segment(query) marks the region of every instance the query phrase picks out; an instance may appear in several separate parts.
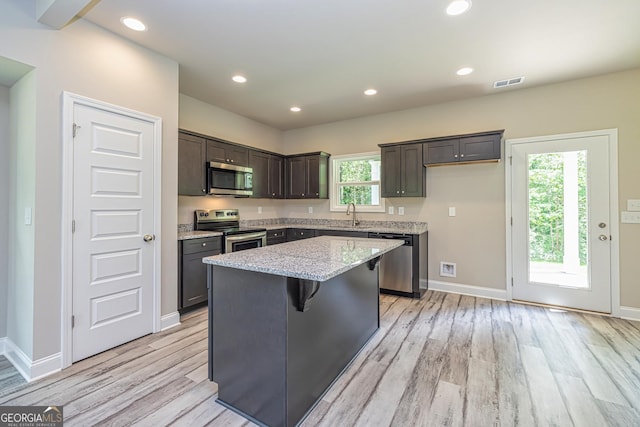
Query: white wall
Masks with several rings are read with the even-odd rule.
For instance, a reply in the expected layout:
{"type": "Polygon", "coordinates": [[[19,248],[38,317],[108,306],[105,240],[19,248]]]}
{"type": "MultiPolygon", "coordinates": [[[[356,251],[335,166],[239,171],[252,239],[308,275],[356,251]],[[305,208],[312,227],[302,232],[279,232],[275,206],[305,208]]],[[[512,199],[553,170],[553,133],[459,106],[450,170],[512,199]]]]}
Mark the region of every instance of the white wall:
{"type": "MultiPolygon", "coordinates": [[[[23,181],[33,180],[33,201],[27,201],[34,209],[31,243],[34,257],[16,247],[16,277],[20,276],[31,283],[18,283],[19,287],[33,288],[32,335],[30,347],[21,337],[10,337],[33,361],[58,353],[60,349],[61,263],[60,254],[61,242],[62,183],[61,96],[66,91],[161,117],[163,122],[162,181],[162,314],[174,312],[177,306],[176,273],[177,173],[178,86],[178,66],[176,62],[128,41],[83,20],[77,21],[59,31],[39,24],[34,20],[32,2],[0,2],[0,56],[34,66],[35,112],[30,117],[35,130],[33,137],[34,155],[32,164],[18,173],[23,181]]],[[[19,219],[21,205],[15,207],[19,219]]]]}
{"type": "Polygon", "coordinates": [[[5,86],[0,85],[0,338],[6,337],[7,303],[8,269],[8,234],[9,212],[9,157],[10,153],[9,146],[9,88],[5,86]]]}
{"type": "Polygon", "coordinates": [[[35,160],[36,142],[36,128],[35,124],[36,108],[36,71],[32,70],[10,88],[10,174],[8,261],[9,266],[8,285],[7,336],[28,356],[32,355],[34,343],[34,295],[35,243],[35,230],[33,225],[25,225],[22,219],[25,208],[35,208],[35,196],[36,164],[35,160]]]}

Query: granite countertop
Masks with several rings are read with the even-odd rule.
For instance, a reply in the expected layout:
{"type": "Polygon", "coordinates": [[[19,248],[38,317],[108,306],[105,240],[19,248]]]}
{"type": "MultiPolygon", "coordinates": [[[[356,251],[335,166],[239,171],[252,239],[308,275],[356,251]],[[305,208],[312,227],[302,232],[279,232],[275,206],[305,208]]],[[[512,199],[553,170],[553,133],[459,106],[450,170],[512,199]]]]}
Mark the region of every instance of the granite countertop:
{"type": "Polygon", "coordinates": [[[398,222],[388,225],[359,225],[354,227],[349,225],[337,225],[297,224],[286,223],[274,224],[270,224],[262,226],[268,230],[292,228],[301,228],[319,230],[335,230],[370,232],[388,233],[409,234],[421,234],[428,231],[427,224],[425,223],[404,223],[398,222]]]}
{"type": "Polygon", "coordinates": [[[296,278],[319,281],[326,281],[402,245],[403,241],[395,240],[323,236],[264,247],[203,258],[203,262],[208,264],[296,278]]]}
{"type": "MultiPolygon", "coordinates": [[[[350,221],[340,220],[335,220],[313,219],[309,220],[291,219],[286,220],[277,219],[273,220],[254,220],[240,221],[240,225],[243,227],[263,228],[269,230],[293,228],[302,228],[318,230],[338,230],[358,232],[367,232],[390,233],[419,235],[428,231],[428,224],[424,222],[382,221],[364,221],[359,225],[354,227],[350,225],[350,221]]],[[[221,232],[205,231],[192,231],[193,224],[181,224],[179,227],[178,240],[184,240],[215,236],[221,236],[221,232]],[[189,230],[180,231],[182,226],[190,226],[189,230]]]]}
{"type": "Polygon", "coordinates": [[[185,240],[201,238],[210,237],[222,236],[224,233],[213,231],[205,231],[196,230],[192,231],[178,232],[178,240],[185,240]]]}

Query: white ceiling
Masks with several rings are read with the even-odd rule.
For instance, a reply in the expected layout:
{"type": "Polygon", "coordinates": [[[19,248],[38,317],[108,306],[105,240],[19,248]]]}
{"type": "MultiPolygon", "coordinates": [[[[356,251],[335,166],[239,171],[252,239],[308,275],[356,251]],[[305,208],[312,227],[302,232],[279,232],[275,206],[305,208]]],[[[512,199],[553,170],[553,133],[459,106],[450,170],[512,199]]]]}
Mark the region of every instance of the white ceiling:
{"type": "Polygon", "coordinates": [[[283,130],[529,87],[640,67],[640,0],[474,0],[471,9],[464,15],[453,17],[443,13],[449,0],[93,0],[95,5],[83,14],[85,19],[176,60],[180,65],[180,92],[271,126],[283,130]],[[122,26],[119,19],[126,15],[138,17],[148,25],[148,31],[137,33],[122,26]],[[524,84],[509,88],[493,89],[494,80],[525,76],[524,84]],[[454,73],[462,66],[474,67],[474,74],[462,77],[454,73]],[[245,75],[249,81],[241,85],[230,80],[237,73],[245,75]],[[377,89],[379,94],[368,98],[362,92],[371,86],[377,89]],[[288,108],[298,104],[303,110],[292,114],[288,108]]]}

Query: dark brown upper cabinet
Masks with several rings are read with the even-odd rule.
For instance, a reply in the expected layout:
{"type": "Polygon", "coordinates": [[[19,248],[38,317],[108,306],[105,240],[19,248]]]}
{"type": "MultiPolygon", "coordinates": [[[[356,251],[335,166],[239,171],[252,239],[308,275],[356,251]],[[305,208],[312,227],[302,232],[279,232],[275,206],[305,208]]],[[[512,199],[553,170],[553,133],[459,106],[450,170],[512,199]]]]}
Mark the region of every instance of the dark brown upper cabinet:
{"type": "Polygon", "coordinates": [[[271,153],[269,161],[269,171],[268,186],[270,198],[281,199],[285,198],[285,161],[283,156],[272,154],[271,153]]]}
{"type": "Polygon", "coordinates": [[[324,199],[328,198],[328,166],[329,154],[322,152],[310,153],[286,157],[285,163],[286,177],[286,198],[291,199],[324,199]]]}
{"type": "Polygon", "coordinates": [[[206,172],[205,168],[206,148],[206,139],[183,133],[179,133],[178,144],[178,195],[201,196],[207,194],[206,172]]]}
{"type": "Polygon", "coordinates": [[[284,187],[283,183],[284,173],[284,161],[283,157],[269,153],[256,150],[249,150],[249,165],[253,170],[253,198],[284,198],[284,187]]]}
{"type": "Polygon", "coordinates": [[[249,166],[249,148],[227,143],[217,140],[207,139],[207,162],[216,162],[234,164],[240,166],[249,166]]]}
{"type": "Polygon", "coordinates": [[[425,183],[426,177],[426,169],[423,165],[423,149],[422,144],[401,144],[381,147],[381,174],[382,196],[386,198],[393,197],[426,197],[425,183]]]}
{"type": "Polygon", "coordinates": [[[432,139],[428,140],[424,140],[424,165],[435,165],[487,161],[498,161],[501,157],[501,143],[503,131],[494,131],[484,133],[432,139]]]}

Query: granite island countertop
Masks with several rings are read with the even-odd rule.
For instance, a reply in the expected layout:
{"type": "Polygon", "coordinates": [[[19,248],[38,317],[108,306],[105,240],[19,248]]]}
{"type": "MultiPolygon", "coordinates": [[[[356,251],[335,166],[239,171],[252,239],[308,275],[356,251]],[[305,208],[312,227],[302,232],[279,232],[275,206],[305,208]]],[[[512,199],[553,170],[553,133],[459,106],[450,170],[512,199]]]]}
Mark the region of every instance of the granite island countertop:
{"type": "Polygon", "coordinates": [[[208,264],[295,278],[324,282],[361,264],[377,257],[398,247],[402,246],[403,242],[399,240],[393,240],[323,236],[252,249],[203,258],[203,262],[208,264]]]}

